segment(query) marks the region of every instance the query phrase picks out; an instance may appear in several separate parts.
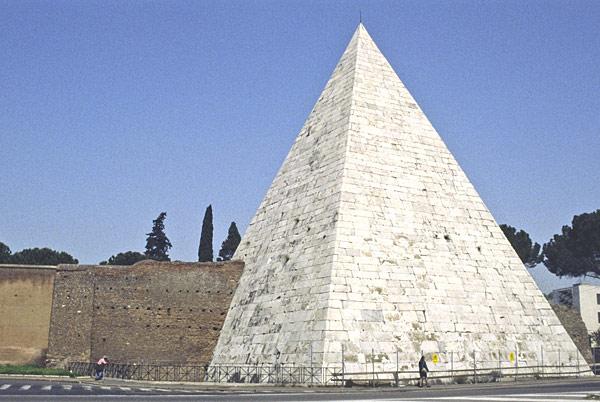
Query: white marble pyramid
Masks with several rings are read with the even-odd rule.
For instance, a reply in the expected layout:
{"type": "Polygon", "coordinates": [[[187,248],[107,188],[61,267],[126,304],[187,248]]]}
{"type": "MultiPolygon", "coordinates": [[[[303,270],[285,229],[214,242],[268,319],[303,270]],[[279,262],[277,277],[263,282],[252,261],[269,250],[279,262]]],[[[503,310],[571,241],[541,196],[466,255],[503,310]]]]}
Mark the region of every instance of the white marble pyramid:
{"type": "Polygon", "coordinates": [[[515,351],[520,365],[536,365],[544,356],[546,365],[555,363],[560,349],[562,362],[584,360],[466,176],[430,122],[361,24],[357,29],[255,215],[234,257],[246,264],[214,353],[212,364],[287,364],[341,366],[343,349],[345,371],[360,370],[375,363],[379,369],[394,368],[398,357],[401,368],[413,369],[421,353],[437,356],[439,367],[472,367],[473,352],[479,364],[512,364],[515,351]]]}

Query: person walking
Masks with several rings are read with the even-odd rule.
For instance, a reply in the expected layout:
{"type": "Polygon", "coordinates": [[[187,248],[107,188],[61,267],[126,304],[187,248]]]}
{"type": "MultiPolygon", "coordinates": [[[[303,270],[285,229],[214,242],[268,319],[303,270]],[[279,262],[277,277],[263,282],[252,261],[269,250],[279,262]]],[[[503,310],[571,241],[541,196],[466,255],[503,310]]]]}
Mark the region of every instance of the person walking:
{"type": "Polygon", "coordinates": [[[419,387],[423,387],[424,383],[427,387],[431,387],[428,383],[427,377],[429,369],[428,369],[424,356],[422,355],[420,360],[418,364],[419,368],[419,373],[420,377],[419,382],[419,387]]]}
{"type": "Polygon", "coordinates": [[[107,356],[104,356],[100,359],[99,359],[95,366],[95,380],[100,380],[103,378],[104,374],[105,367],[109,364],[109,360],[107,356]]]}

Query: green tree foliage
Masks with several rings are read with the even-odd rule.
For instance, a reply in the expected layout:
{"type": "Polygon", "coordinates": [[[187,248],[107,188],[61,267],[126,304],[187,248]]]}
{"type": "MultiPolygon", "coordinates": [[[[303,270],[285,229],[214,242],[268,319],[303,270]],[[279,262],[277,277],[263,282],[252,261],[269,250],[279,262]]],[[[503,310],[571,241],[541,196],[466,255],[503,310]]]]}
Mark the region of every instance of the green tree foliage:
{"type": "Polygon", "coordinates": [[[8,264],[12,253],[9,247],[5,244],[4,243],[0,242],[0,264],[8,264]]]}
{"type": "Polygon", "coordinates": [[[147,258],[159,261],[170,261],[168,253],[172,246],[164,231],[165,227],[164,222],[166,218],[166,212],[161,212],[157,218],[158,219],[153,220],[153,224],[152,231],[147,234],[145,255],[147,258]]]}
{"type": "Polygon", "coordinates": [[[206,209],[203,220],[201,235],[199,244],[198,255],[198,262],[209,262],[213,261],[213,220],[212,207],[210,204],[206,209]]]}
{"type": "Polygon", "coordinates": [[[32,248],[30,249],[26,249],[13,253],[10,257],[9,262],[13,264],[32,265],[47,265],[70,264],[78,264],[78,260],[73,257],[68,253],[56,251],[48,248],[32,248]]]}
{"type": "Polygon", "coordinates": [[[237,228],[235,222],[231,222],[230,226],[228,230],[228,235],[226,239],[222,244],[221,248],[219,252],[219,260],[224,261],[231,260],[241,240],[241,237],[237,228]]]}
{"type": "Polygon", "coordinates": [[[574,277],[586,275],[600,277],[600,209],[593,212],[574,216],[572,222],[571,226],[566,225],[562,227],[561,234],[557,234],[547,243],[543,246],[544,263],[548,270],[559,276],[569,276],[574,277]]]}
{"type": "Polygon", "coordinates": [[[526,267],[531,268],[543,261],[543,257],[540,251],[541,247],[538,243],[533,243],[528,233],[523,230],[518,231],[513,227],[505,224],[501,224],[500,227],[521,260],[526,267]]]}
{"type": "Polygon", "coordinates": [[[598,329],[590,334],[590,338],[593,344],[594,345],[591,345],[596,347],[600,346],[600,329],[598,329]]]}
{"type": "Polygon", "coordinates": [[[119,253],[110,257],[107,261],[101,261],[99,265],[122,265],[126,266],[135,264],[137,262],[147,259],[148,257],[144,254],[134,251],[128,251],[119,253]]]}

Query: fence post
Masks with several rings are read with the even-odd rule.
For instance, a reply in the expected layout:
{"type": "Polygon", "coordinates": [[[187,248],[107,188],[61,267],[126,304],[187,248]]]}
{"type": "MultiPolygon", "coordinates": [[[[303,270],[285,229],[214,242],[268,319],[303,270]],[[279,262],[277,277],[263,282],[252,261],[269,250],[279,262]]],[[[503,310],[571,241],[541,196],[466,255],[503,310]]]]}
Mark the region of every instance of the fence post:
{"type": "Polygon", "coordinates": [[[518,376],[518,359],[519,361],[518,352],[518,344],[516,344],[515,347],[516,352],[515,355],[515,380],[514,380],[516,383],[518,376]]]}
{"type": "Polygon", "coordinates": [[[474,348],[473,353],[473,361],[474,367],[473,365],[474,377],[474,382],[476,383],[478,382],[477,378],[476,367],[476,352],[474,348]]]}
{"type": "Polygon", "coordinates": [[[576,377],[579,378],[579,371],[580,373],[579,364],[579,353],[577,349],[576,350],[577,366],[576,365],[577,371],[576,377]]]}
{"type": "Polygon", "coordinates": [[[540,377],[543,377],[544,373],[544,360],[543,345],[541,345],[541,370],[542,376],[540,377]]]}
{"type": "Polygon", "coordinates": [[[343,387],[345,384],[345,363],[344,350],[344,346],[343,342],[341,346],[342,352],[342,379],[341,386],[343,387]]]}
{"type": "Polygon", "coordinates": [[[502,351],[498,350],[498,362],[499,374],[500,378],[502,378],[502,374],[501,359],[501,352],[502,351]]]}
{"type": "Polygon", "coordinates": [[[454,358],[453,360],[453,351],[451,351],[451,377],[453,382],[454,380],[454,375],[453,370],[454,372],[453,362],[454,358]]]}
{"type": "Polygon", "coordinates": [[[396,353],[396,387],[399,387],[399,352],[397,348],[396,353]]]}
{"type": "MultiPolygon", "coordinates": [[[[313,384],[313,380],[314,374],[312,366],[313,359],[312,361],[312,341],[310,344],[310,385],[312,388],[313,384]]],[[[342,347],[343,349],[343,346],[342,347]]]]}
{"type": "Polygon", "coordinates": [[[375,384],[375,375],[374,358],[374,348],[372,348],[372,353],[371,357],[372,363],[372,385],[374,388],[375,384]]]}
{"type": "Polygon", "coordinates": [[[558,367],[559,377],[561,374],[561,364],[560,349],[558,351],[558,367]]]}
{"type": "Polygon", "coordinates": [[[277,384],[281,384],[282,383],[281,378],[281,366],[279,362],[277,362],[276,365],[276,379],[275,383],[277,384]]]}

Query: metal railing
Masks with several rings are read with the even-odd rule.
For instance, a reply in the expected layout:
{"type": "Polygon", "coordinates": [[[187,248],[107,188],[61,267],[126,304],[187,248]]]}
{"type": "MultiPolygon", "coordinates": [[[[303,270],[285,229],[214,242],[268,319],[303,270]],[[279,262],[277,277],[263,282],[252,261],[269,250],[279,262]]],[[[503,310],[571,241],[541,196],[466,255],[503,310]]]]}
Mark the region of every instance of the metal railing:
{"type": "MultiPolygon", "coordinates": [[[[209,367],[196,365],[164,365],[111,363],[105,369],[104,376],[114,378],[147,381],[202,382],[273,384],[291,385],[298,384],[320,386],[341,386],[354,384],[369,385],[389,385],[396,386],[415,383],[420,378],[416,370],[402,370],[346,372],[340,367],[328,367],[285,365],[214,365],[209,367]]],[[[576,377],[600,370],[600,364],[582,365],[553,365],[474,368],[470,369],[430,370],[428,377],[431,382],[469,383],[478,383],[504,381],[532,378],[539,379],[543,378],[576,377]]],[[[68,369],[79,375],[94,375],[95,363],[71,362],[68,369]]]]}
{"type": "MultiPolygon", "coordinates": [[[[205,381],[206,369],[204,366],[194,365],[163,365],[141,364],[133,364],[111,363],[106,366],[104,372],[105,376],[111,378],[125,379],[147,381],[196,382],[205,381]]],[[[69,370],[78,375],[93,375],[95,370],[95,364],[84,362],[71,362],[68,366],[69,370]]]]}
{"type": "MultiPolygon", "coordinates": [[[[600,363],[589,365],[566,365],[554,366],[550,365],[540,366],[502,367],[477,368],[446,370],[432,370],[428,372],[428,380],[435,382],[464,383],[483,383],[505,381],[516,381],[524,379],[535,379],[569,377],[578,377],[582,375],[588,375],[598,370],[600,373],[600,363]]],[[[386,371],[341,372],[335,374],[331,382],[343,384],[366,384],[371,386],[384,384],[397,386],[415,383],[419,380],[419,372],[414,370],[406,371],[393,371],[386,371]]]]}
{"type": "Polygon", "coordinates": [[[207,372],[207,381],[220,382],[253,383],[284,384],[329,385],[335,385],[335,378],[341,374],[341,367],[298,366],[292,365],[279,364],[280,365],[216,365],[210,366],[207,372]]]}

